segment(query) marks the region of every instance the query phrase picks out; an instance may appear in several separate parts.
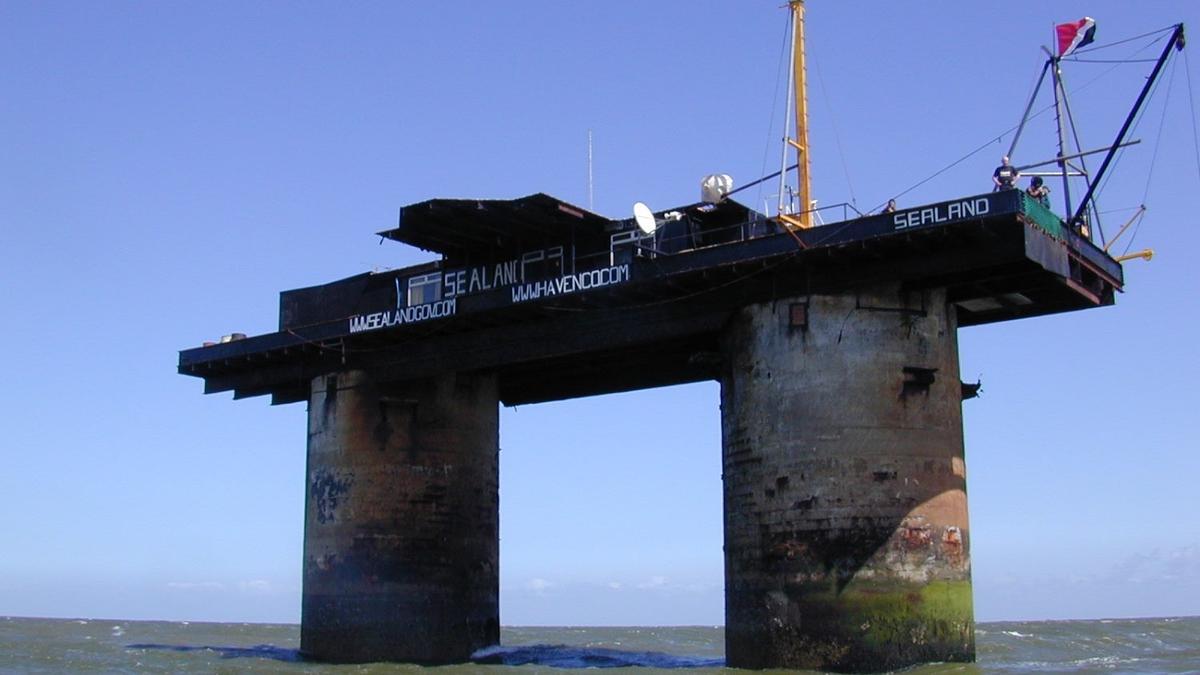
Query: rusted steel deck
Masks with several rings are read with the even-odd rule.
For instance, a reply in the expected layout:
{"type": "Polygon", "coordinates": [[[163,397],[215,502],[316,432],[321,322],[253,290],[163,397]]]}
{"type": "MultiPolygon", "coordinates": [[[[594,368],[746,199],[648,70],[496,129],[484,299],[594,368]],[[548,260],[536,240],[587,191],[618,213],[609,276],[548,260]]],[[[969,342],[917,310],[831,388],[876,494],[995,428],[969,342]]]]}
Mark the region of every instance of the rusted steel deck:
{"type": "Polygon", "coordinates": [[[776,222],[733,201],[693,204],[657,214],[662,226],[652,235],[644,235],[631,220],[611,220],[542,194],[509,201],[431,200],[403,208],[399,225],[379,235],[442,254],[442,260],[397,270],[363,274],[322,285],[282,292],[279,331],[180,352],[178,372],[205,379],[205,393],[233,391],[236,398],[270,394],[275,404],[307,400],[312,377],[342,367],[369,369],[402,380],[448,370],[496,370],[503,402],[510,405],[705,380],[716,377],[717,335],[735,309],[752,302],[851,289],[886,280],[901,283],[904,289],[946,288],[948,300],[956,305],[960,327],[1111,304],[1124,281],[1120,264],[1014,189],[841,221],[788,233],[776,222]]]}

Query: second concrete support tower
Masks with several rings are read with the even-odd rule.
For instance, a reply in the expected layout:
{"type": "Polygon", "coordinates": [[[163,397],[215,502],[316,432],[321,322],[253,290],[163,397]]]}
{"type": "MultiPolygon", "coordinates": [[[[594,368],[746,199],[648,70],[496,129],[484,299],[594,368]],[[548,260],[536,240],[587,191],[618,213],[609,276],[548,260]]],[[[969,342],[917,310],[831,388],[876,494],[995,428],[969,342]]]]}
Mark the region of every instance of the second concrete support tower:
{"type": "Polygon", "coordinates": [[[498,581],[498,402],[495,376],[451,373],[424,380],[397,384],[379,383],[360,370],[315,378],[309,404],[307,498],[304,548],[301,647],[304,653],[321,660],[340,662],[392,661],[437,664],[466,662],[474,650],[499,642],[498,581]]]}
{"type": "Polygon", "coordinates": [[[726,370],[722,383],[722,410],[725,529],[727,661],[733,667],[857,670],[889,670],[923,662],[974,660],[974,647],[965,474],[955,316],[942,291],[903,292],[891,285],[835,295],[814,295],[749,306],[740,311],[725,336],[726,370]]]}

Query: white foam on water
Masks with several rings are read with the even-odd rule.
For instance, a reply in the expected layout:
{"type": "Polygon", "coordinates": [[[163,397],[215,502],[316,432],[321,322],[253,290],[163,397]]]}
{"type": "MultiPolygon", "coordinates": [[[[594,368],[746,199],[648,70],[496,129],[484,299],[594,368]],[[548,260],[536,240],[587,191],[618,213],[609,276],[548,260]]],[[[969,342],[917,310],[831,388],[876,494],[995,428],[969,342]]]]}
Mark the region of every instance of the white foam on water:
{"type": "Polygon", "coordinates": [[[476,659],[483,658],[503,653],[505,652],[505,648],[499,645],[494,645],[482,648],[472,653],[471,658],[476,659]]]}

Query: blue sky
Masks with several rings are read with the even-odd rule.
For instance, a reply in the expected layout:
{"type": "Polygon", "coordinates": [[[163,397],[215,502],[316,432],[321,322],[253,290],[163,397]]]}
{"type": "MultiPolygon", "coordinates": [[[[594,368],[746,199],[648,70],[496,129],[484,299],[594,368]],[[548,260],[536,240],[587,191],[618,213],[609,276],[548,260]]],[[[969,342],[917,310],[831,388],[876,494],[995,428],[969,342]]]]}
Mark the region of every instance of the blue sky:
{"type": "MultiPolygon", "coordinates": [[[[177,351],[237,330],[255,335],[275,329],[279,291],[428,259],[371,233],[393,226],[399,206],[435,197],[510,198],[541,191],[587,206],[587,131],[594,135],[595,211],[624,218],[637,199],[660,209],[696,201],[701,176],[725,171],[741,185],[777,168],[783,92],[777,92],[785,23],[781,1],[610,3],[0,2],[0,306],[6,385],[0,389],[0,614],[298,622],[304,485],[305,407],[201,395],[201,381],[174,374],[177,351]]],[[[964,404],[977,618],[983,620],[1200,614],[1196,321],[1195,218],[1200,181],[1186,64],[1181,57],[1158,92],[1101,199],[1110,235],[1131,207],[1149,205],[1133,247],[1153,246],[1158,257],[1126,265],[1127,291],[1113,308],[962,330],[959,336],[963,378],[983,378],[983,397],[964,404]]],[[[502,410],[502,621],[507,624],[719,624],[722,620],[720,449],[717,385],[708,384],[502,410]]],[[[873,208],[982,145],[984,150],[900,198],[901,207],[982,192],[1022,110],[1055,22],[1095,16],[1100,43],[1196,20],[1200,6],[1184,2],[854,3],[811,1],[808,21],[814,195],[823,203],[873,208]]],[[[1108,144],[1149,65],[1071,64],[1067,76],[1085,147],[1108,144]]],[[[1053,136],[1045,114],[1026,133],[1016,163],[1051,157],[1053,136]]],[[[1156,55],[1131,43],[1106,58],[1156,55]]],[[[748,204],[762,203],[769,190],[744,192],[748,204]]]]}

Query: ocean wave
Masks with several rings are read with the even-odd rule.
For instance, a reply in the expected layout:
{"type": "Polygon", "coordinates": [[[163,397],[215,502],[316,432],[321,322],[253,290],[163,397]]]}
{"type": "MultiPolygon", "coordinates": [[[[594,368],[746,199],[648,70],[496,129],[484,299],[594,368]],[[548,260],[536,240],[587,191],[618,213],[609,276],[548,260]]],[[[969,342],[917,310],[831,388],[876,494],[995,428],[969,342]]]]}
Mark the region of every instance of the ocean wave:
{"type": "MultiPolygon", "coordinates": [[[[709,668],[724,666],[724,659],[679,656],[649,651],[626,651],[608,648],[559,645],[530,645],[506,647],[497,645],[476,651],[470,660],[477,664],[520,666],[533,665],[568,669],[577,668],[602,668],[643,667],[665,669],[709,668]]],[[[306,661],[299,650],[282,648],[271,645],[257,645],[249,647],[225,646],[197,646],[148,643],[137,643],[124,646],[129,650],[155,650],[185,653],[192,652],[206,652],[215,654],[224,659],[259,658],[294,663],[306,661]]]]}
{"type": "Polygon", "coordinates": [[[142,643],[125,645],[128,650],[158,650],[180,652],[211,652],[217,654],[223,659],[250,658],[260,658],[286,662],[300,662],[305,661],[299,650],[283,648],[264,644],[247,647],[227,646],[194,646],[142,643]]]}
{"type": "Polygon", "coordinates": [[[667,669],[724,667],[724,659],[676,656],[659,652],[641,651],[627,651],[595,647],[581,647],[565,645],[528,645],[507,647],[496,645],[476,651],[471,658],[473,663],[515,666],[534,665],[561,668],[603,668],[642,667],[667,669]]]}

